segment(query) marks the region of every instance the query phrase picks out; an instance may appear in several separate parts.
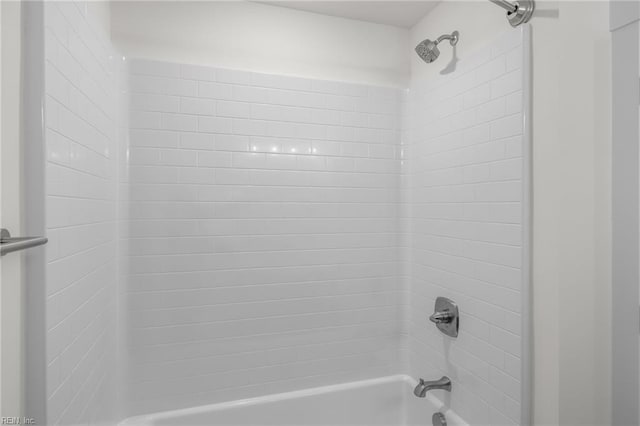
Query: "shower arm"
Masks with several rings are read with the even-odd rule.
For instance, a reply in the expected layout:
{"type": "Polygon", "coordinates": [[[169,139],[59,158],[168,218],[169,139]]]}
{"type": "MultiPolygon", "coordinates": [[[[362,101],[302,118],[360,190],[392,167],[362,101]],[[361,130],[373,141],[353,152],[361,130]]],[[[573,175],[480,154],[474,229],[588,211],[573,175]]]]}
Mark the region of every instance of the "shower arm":
{"type": "Polygon", "coordinates": [[[436,45],[441,43],[441,42],[445,40],[449,40],[451,45],[454,46],[458,43],[459,35],[458,31],[455,31],[451,34],[446,34],[439,37],[435,40],[436,45]]]}
{"type": "Polygon", "coordinates": [[[516,27],[529,21],[535,9],[535,4],[534,0],[519,0],[512,3],[506,0],[488,0],[507,11],[507,18],[512,27],[516,27]]]}

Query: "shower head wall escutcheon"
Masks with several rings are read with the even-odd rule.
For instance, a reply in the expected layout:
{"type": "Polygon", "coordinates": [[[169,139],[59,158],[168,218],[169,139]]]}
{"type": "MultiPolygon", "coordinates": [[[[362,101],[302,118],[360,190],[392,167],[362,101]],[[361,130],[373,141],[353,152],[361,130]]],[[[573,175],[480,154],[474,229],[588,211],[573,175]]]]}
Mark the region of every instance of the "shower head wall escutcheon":
{"type": "Polygon", "coordinates": [[[451,35],[446,34],[439,37],[434,41],[427,39],[424,40],[416,46],[415,50],[418,55],[421,59],[427,63],[431,63],[435,61],[438,57],[440,53],[438,46],[441,42],[445,40],[449,40],[451,46],[455,46],[459,39],[459,31],[454,31],[451,35]]]}

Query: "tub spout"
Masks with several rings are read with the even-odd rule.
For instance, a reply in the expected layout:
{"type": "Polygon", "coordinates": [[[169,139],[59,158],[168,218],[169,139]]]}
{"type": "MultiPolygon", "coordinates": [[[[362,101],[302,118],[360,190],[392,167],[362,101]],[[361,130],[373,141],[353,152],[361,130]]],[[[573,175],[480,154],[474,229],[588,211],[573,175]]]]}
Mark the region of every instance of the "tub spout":
{"type": "Polygon", "coordinates": [[[433,381],[425,381],[424,379],[420,379],[418,384],[414,390],[414,395],[421,398],[425,397],[427,392],[431,390],[438,390],[436,389],[444,390],[450,392],[452,387],[451,380],[446,376],[442,376],[439,380],[433,381]]]}

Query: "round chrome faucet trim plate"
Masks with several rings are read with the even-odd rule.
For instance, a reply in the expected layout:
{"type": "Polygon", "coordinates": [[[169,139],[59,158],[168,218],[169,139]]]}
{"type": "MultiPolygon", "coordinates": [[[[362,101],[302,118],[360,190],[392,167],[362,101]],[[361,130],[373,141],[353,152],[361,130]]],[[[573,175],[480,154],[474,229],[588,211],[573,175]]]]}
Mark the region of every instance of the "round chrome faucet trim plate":
{"type": "Polygon", "coordinates": [[[435,426],[447,426],[446,418],[445,418],[444,414],[440,413],[441,412],[437,412],[433,414],[432,419],[432,425],[435,426]]]}

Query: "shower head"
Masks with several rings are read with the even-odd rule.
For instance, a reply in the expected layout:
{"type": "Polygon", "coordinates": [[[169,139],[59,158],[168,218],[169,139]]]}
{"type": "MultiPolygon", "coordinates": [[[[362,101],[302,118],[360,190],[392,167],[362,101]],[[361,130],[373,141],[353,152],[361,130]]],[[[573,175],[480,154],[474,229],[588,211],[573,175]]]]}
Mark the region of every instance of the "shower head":
{"type": "Polygon", "coordinates": [[[429,39],[425,39],[425,40],[418,44],[415,49],[416,52],[421,59],[427,63],[431,63],[437,59],[440,53],[439,49],[437,47],[437,43],[429,39]]]}
{"type": "Polygon", "coordinates": [[[441,35],[438,39],[434,41],[427,39],[424,40],[416,46],[415,50],[418,55],[421,59],[427,63],[432,63],[439,57],[440,51],[437,46],[441,42],[444,40],[449,40],[451,45],[454,46],[457,44],[459,37],[458,31],[454,31],[451,35],[441,35]]]}

